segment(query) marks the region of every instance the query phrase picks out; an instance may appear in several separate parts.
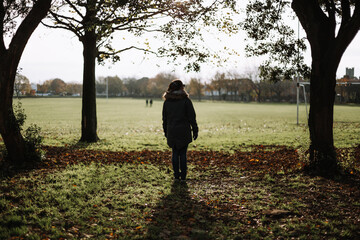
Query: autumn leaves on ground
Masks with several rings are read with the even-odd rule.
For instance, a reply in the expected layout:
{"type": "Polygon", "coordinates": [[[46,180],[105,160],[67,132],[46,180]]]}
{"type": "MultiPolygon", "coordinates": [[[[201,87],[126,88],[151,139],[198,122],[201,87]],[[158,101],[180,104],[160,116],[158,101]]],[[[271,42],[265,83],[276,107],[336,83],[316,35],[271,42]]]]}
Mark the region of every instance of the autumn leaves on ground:
{"type": "Polygon", "coordinates": [[[335,144],[339,161],[346,171],[344,176],[333,180],[307,175],[302,169],[308,158],[307,149],[309,144],[304,105],[300,107],[300,124],[296,125],[295,104],[269,104],[209,102],[194,102],[200,129],[199,138],[190,146],[188,154],[189,174],[186,183],[175,183],[172,178],[171,155],[161,128],[161,114],[162,102],[156,100],[152,107],[146,107],[144,99],[98,99],[98,131],[101,141],[88,145],[78,144],[81,102],[81,98],[48,99],[29,98],[21,100],[27,116],[26,124],[36,123],[40,127],[44,140],[42,148],[44,158],[34,167],[21,172],[1,166],[0,191],[0,239],[213,239],[360,239],[360,229],[360,118],[358,106],[335,106],[334,123],[335,144]]]}
{"type": "Polygon", "coordinates": [[[116,152],[80,149],[73,147],[44,147],[45,159],[36,168],[1,179],[0,218],[0,239],[188,239],[291,239],[358,239],[360,235],[360,190],[359,172],[360,146],[354,148],[338,149],[338,156],[342,159],[341,163],[348,168],[348,176],[333,180],[305,175],[301,170],[306,158],[306,152],[283,146],[261,146],[252,146],[229,153],[217,151],[192,151],[188,152],[189,164],[189,179],[185,182],[173,182],[169,151],[127,151],[116,152]]]}

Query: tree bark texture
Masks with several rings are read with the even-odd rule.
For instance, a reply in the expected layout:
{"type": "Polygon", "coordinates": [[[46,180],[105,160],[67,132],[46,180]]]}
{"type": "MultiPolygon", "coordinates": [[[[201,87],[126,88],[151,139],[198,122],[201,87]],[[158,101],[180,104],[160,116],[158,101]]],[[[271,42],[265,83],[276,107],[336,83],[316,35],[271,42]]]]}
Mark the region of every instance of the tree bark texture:
{"type": "Polygon", "coordinates": [[[95,142],[99,140],[97,133],[97,124],[96,101],[96,92],[95,75],[95,71],[97,52],[97,48],[96,44],[97,40],[95,30],[86,31],[82,39],[83,47],[84,68],[83,71],[83,89],[82,108],[81,137],[80,141],[85,142],[95,142]]]}
{"type": "MultiPolygon", "coordinates": [[[[8,159],[14,164],[23,164],[27,159],[25,146],[25,142],[21,134],[20,129],[15,119],[13,108],[13,101],[14,85],[17,68],[24,49],[31,35],[41,21],[46,15],[50,7],[51,0],[39,0],[34,5],[28,14],[20,24],[10,43],[8,48],[5,47],[3,37],[4,36],[3,29],[3,19],[4,15],[0,13],[2,23],[0,30],[2,34],[0,44],[0,132],[8,153],[8,159]]],[[[2,6],[3,2],[1,0],[1,10],[3,10],[2,6]]]]}
{"type": "Polygon", "coordinates": [[[355,36],[360,27],[359,10],[359,6],[357,6],[352,19],[347,19],[348,24],[343,24],[336,37],[336,27],[335,12],[329,11],[327,16],[320,7],[318,0],[293,0],[292,6],[305,30],[311,47],[312,61],[312,66],[310,84],[310,105],[309,122],[308,122],[310,134],[310,169],[320,173],[331,174],[337,171],[338,167],[333,138],[333,121],[336,79],[336,72],[342,56],[347,47],[355,36]]]}
{"type": "Polygon", "coordinates": [[[8,154],[8,158],[15,166],[26,161],[25,146],[25,142],[20,132],[20,129],[16,121],[13,110],[12,106],[13,102],[13,82],[9,79],[15,79],[16,67],[7,65],[7,63],[12,62],[7,57],[2,55],[0,58],[1,63],[0,70],[0,83],[1,81],[0,90],[0,132],[6,148],[8,154]]]}

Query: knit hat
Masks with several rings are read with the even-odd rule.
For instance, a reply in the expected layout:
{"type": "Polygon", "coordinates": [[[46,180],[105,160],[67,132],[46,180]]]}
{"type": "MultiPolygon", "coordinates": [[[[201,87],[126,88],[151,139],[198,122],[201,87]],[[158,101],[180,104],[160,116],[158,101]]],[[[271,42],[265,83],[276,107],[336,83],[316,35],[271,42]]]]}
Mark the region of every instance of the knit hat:
{"type": "Polygon", "coordinates": [[[169,84],[168,91],[169,92],[177,91],[183,88],[184,86],[185,88],[185,86],[181,80],[177,79],[174,80],[169,84]]]}

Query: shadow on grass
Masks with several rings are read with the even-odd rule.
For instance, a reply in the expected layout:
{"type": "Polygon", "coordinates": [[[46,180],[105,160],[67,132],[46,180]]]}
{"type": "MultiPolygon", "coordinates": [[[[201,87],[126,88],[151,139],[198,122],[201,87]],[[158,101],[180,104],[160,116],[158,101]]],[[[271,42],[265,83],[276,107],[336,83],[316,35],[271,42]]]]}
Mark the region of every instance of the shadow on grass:
{"type": "Polygon", "coordinates": [[[214,219],[210,214],[210,208],[204,203],[199,202],[191,198],[187,183],[175,181],[172,185],[171,193],[163,198],[155,209],[151,222],[148,226],[148,234],[144,239],[212,239],[210,233],[214,219]]]}
{"type": "MultiPolygon", "coordinates": [[[[89,145],[93,144],[93,143],[81,141],[80,140],[75,143],[70,145],[69,148],[72,149],[86,149],[89,145]]],[[[100,141],[102,140],[97,140],[100,141]]]]}
{"type": "Polygon", "coordinates": [[[6,151],[4,146],[0,146],[0,180],[1,180],[13,177],[17,175],[33,171],[35,169],[37,169],[41,162],[41,158],[40,156],[36,158],[37,159],[31,158],[27,159],[27,161],[20,163],[15,163],[7,159],[6,160],[5,153],[6,151]]]}

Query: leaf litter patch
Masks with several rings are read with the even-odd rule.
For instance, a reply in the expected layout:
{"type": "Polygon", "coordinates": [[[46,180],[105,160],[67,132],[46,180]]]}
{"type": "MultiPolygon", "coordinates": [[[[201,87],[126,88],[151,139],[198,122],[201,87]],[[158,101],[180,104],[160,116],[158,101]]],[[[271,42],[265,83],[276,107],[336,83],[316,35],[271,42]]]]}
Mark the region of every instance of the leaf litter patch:
{"type": "MultiPolygon", "coordinates": [[[[236,150],[232,153],[219,151],[198,151],[196,150],[188,151],[188,161],[189,165],[193,165],[197,170],[218,169],[219,170],[230,167],[235,167],[239,170],[241,170],[248,174],[255,175],[259,175],[283,173],[284,174],[299,171],[305,166],[307,158],[307,153],[287,146],[271,145],[254,145],[246,147],[251,150],[236,150]]],[[[82,164],[98,163],[105,164],[122,164],[126,163],[141,164],[154,164],[167,166],[171,169],[171,151],[165,151],[146,150],[138,151],[127,151],[117,152],[64,147],[44,146],[43,149],[46,153],[45,159],[39,167],[44,169],[49,168],[62,168],[68,165],[83,163],[82,164]]],[[[357,147],[349,148],[336,149],[338,158],[340,162],[345,164],[350,174],[357,174],[360,168],[360,144],[357,147]]]]}
{"type": "MultiPolygon", "coordinates": [[[[299,158],[297,150],[284,146],[261,146],[252,146],[252,151],[242,151],[238,150],[231,153],[216,151],[198,151],[194,150],[188,152],[188,161],[189,165],[194,165],[197,170],[202,170],[218,168],[236,167],[237,169],[250,172],[257,174],[276,173],[280,171],[285,173],[300,169],[303,165],[299,158]]],[[[126,163],[141,164],[153,164],[170,166],[171,162],[171,151],[156,151],[152,150],[134,151],[127,151],[117,152],[71,148],[65,147],[60,147],[46,146],[42,149],[46,152],[45,158],[39,167],[44,169],[49,168],[62,168],[74,164],[88,164],[92,163],[111,164],[122,164],[126,163]]]]}

